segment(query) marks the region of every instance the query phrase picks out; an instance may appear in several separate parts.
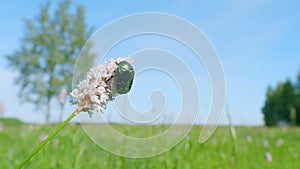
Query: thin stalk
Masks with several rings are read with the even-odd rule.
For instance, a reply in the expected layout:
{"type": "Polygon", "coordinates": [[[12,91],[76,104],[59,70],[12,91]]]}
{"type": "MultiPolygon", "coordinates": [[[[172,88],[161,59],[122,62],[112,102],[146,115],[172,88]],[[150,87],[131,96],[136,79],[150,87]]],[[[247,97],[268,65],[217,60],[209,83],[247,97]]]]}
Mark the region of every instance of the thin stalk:
{"type": "Polygon", "coordinates": [[[237,137],[235,129],[232,123],[232,120],[229,112],[228,105],[227,108],[226,112],[230,128],[230,133],[232,144],[232,153],[234,160],[235,167],[236,169],[240,168],[238,166],[238,160],[236,146],[236,141],[237,137]]]}
{"type": "Polygon", "coordinates": [[[18,169],[22,168],[25,164],[29,162],[31,158],[39,152],[53,137],[66,126],[66,124],[78,114],[78,111],[77,110],[75,111],[62,123],[53,131],[55,132],[53,132],[38,146],[17,166],[17,169],[18,169]]]}
{"type": "Polygon", "coordinates": [[[64,108],[64,104],[59,104],[61,105],[60,109],[59,122],[62,123],[63,119],[64,108]]]}

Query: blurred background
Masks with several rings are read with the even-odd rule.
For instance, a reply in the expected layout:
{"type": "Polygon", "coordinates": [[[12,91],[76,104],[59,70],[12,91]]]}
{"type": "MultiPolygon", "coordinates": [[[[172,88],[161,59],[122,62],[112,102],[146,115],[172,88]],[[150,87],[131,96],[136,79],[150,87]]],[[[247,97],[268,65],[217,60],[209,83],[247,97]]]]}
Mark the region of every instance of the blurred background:
{"type": "MultiPolygon", "coordinates": [[[[73,1],[71,6],[62,7],[60,1],[54,1],[49,4],[43,1],[31,1],[21,2],[7,1],[1,3],[1,19],[2,25],[1,30],[0,71],[2,79],[0,91],[0,99],[3,117],[17,118],[26,122],[45,122],[46,110],[37,111],[36,106],[45,110],[47,99],[47,93],[35,95],[35,90],[29,88],[37,86],[25,84],[34,82],[41,86],[46,87],[44,83],[51,81],[48,77],[39,77],[46,79],[40,80],[30,79],[28,75],[31,74],[36,78],[40,76],[48,76],[51,71],[44,69],[52,63],[54,75],[59,74],[60,78],[52,80],[49,103],[52,109],[48,118],[53,122],[59,120],[60,114],[59,92],[65,88],[69,94],[74,60],[79,54],[80,49],[88,38],[98,29],[112,21],[130,14],[142,12],[163,12],[175,15],[184,19],[198,27],[211,41],[215,47],[223,64],[227,82],[227,102],[232,115],[233,123],[239,125],[264,125],[264,118],[262,110],[265,103],[268,86],[275,90],[278,84],[289,80],[293,86],[296,82],[299,71],[299,29],[300,25],[298,10],[299,5],[296,1],[282,2],[260,1],[222,1],[216,2],[190,1],[175,1],[171,3],[163,2],[137,2],[139,1],[113,3],[73,1]],[[47,53],[47,57],[38,56],[29,58],[30,52],[43,52],[47,53]],[[33,64],[39,57],[38,66],[26,66],[27,62],[33,64]],[[40,49],[34,49],[33,45],[40,45],[40,49]],[[45,50],[50,44],[52,49],[45,50]],[[63,57],[64,53],[71,56],[63,57]],[[77,9],[78,5],[82,5],[80,9],[77,9]]],[[[201,93],[205,93],[202,100],[205,104],[201,105],[201,112],[205,114],[209,110],[210,102],[210,92],[209,85],[206,78],[199,80],[201,93]]],[[[162,38],[156,38],[155,41],[144,46],[149,47],[160,40],[163,44],[168,42],[162,38]]],[[[124,46],[131,48],[140,42],[150,40],[146,38],[124,46]]],[[[68,108],[69,103],[64,104],[66,110],[73,110],[68,108]]],[[[118,55],[126,55],[126,51],[117,53],[118,55]]],[[[196,65],[200,70],[202,65],[196,65]]]]}
{"type": "MultiPolygon", "coordinates": [[[[254,149],[258,148],[279,147],[284,143],[286,128],[292,127],[291,133],[287,137],[292,140],[283,150],[267,150],[262,152],[261,163],[272,161],[277,156],[290,154],[289,160],[299,160],[299,144],[294,151],[288,148],[295,146],[299,129],[295,127],[300,125],[300,15],[299,11],[300,1],[271,1],[267,0],[241,1],[216,1],[176,0],[171,2],[163,1],[108,1],[110,2],[74,0],[51,1],[35,0],[21,1],[11,0],[0,2],[1,37],[0,42],[0,106],[1,132],[0,139],[4,142],[9,135],[4,137],[6,120],[17,120],[29,124],[45,124],[61,122],[76,108],[70,104],[70,94],[72,87],[72,78],[75,62],[85,42],[100,28],[114,20],[131,14],[145,12],[162,12],[177,16],[184,19],[199,28],[208,38],[214,46],[223,65],[226,81],[228,114],[222,118],[220,125],[228,125],[230,120],[234,126],[257,126],[252,129],[257,129],[263,126],[280,126],[264,136],[263,131],[269,129],[263,128],[262,133],[250,134],[251,128],[238,128],[244,142],[240,143],[238,147],[246,143],[250,143],[258,137],[259,146],[255,144],[254,149]]],[[[138,49],[155,47],[173,51],[189,66],[196,77],[199,88],[201,101],[199,118],[196,123],[202,125],[210,108],[211,92],[209,77],[202,63],[185,57],[189,53],[175,43],[163,37],[146,36],[137,38],[116,47],[106,59],[122,56],[128,56],[138,49]]],[[[177,89],[173,80],[155,72],[151,74],[145,73],[145,77],[166,79],[165,85],[160,85],[158,80],[150,86],[148,81],[141,82],[144,78],[139,78],[131,95],[132,102],[136,103],[136,107],[143,110],[150,106],[147,101],[147,93],[153,88],[160,87],[176,98],[178,93],[172,91],[177,89]]],[[[234,166],[250,166],[244,156],[237,163],[236,154],[242,154],[249,150],[233,150],[233,155],[218,152],[217,158],[229,161],[227,168],[234,166]]],[[[170,99],[167,110],[167,115],[160,120],[157,124],[166,124],[171,123],[173,116],[172,112],[178,108],[178,100],[170,99]]],[[[5,154],[14,160],[10,164],[16,164],[22,158],[2,148],[5,154]]],[[[119,115],[105,115],[114,123],[126,123],[119,115]]],[[[290,168],[298,168],[299,164],[291,162],[290,168]]],[[[167,169],[175,163],[171,159],[170,165],[164,163],[167,169]]],[[[218,144],[218,139],[213,139],[211,146],[218,144]]],[[[53,166],[65,166],[62,164],[49,162],[53,166]]],[[[173,165],[190,168],[199,168],[194,166],[173,165]]],[[[161,156],[163,162],[169,157],[161,156]]],[[[281,164],[280,159],[273,167],[281,164]]],[[[127,165],[120,162],[121,168],[127,165]]],[[[118,161],[117,157],[112,157],[105,155],[118,161]]],[[[273,165],[261,165],[267,168],[273,165]]],[[[229,139],[234,137],[231,132],[229,139]]],[[[253,168],[259,167],[252,163],[253,168]]],[[[252,151],[252,156],[258,152],[252,151]]],[[[114,164],[109,162],[105,166],[114,164]]],[[[216,166],[222,166],[219,162],[216,166]]]]}

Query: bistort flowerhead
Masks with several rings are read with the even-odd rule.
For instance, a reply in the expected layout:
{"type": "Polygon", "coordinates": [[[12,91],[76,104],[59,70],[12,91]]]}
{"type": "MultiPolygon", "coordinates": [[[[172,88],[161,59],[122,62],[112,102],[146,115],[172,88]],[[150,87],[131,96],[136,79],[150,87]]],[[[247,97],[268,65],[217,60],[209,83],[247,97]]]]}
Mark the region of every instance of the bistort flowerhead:
{"type": "Polygon", "coordinates": [[[67,91],[64,87],[63,89],[60,90],[62,91],[60,91],[58,99],[60,104],[64,104],[65,102],[65,100],[67,95],[67,91]]]}
{"type": "Polygon", "coordinates": [[[70,94],[74,98],[73,103],[78,105],[77,112],[84,111],[88,112],[91,117],[93,109],[94,110],[101,112],[105,109],[108,101],[112,100],[116,97],[118,93],[114,91],[113,87],[114,85],[114,81],[115,71],[118,67],[120,62],[126,61],[128,63],[132,65],[133,63],[133,59],[129,57],[124,58],[119,58],[115,60],[113,58],[106,63],[98,65],[90,69],[87,73],[84,80],[80,81],[76,88],[74,88],[70,94]]]}

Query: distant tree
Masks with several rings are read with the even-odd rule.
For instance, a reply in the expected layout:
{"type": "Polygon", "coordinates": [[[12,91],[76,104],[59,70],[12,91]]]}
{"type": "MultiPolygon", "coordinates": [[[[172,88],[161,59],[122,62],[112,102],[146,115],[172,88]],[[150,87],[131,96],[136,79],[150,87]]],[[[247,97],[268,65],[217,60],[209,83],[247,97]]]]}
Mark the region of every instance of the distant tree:
{"type": "Polygon", "coordinates": [[[262,109],[262,111],[264,115],[264,117],[265,125],[270,126],[275,126],[277,124],[274,113],[275,100],[274,96],[275,98],[275,93],[273,89],[269,86],[267,90],[266,99],[264,106],[262,109]]]}
{"type": "Polygon", "coordinates": [[[277,125],[281,123],[296,125],[299,125],[299,123],[297,119],[297,108],[299,107],[299,103],[297,103],[297,96],[299,93],[297,94],[296,89],[295,87],[290,80],[288,80],[283,83],[279,83],[276,87],[275,89],[268,87],[266,96],[266,100],[263,109],[262,107],[262,111],[264,115],[264,120],[266,125],[269,126],[273,126],[277,125]],[[293,118],[296,116],[296,119],[293,118]]]}
{"type": "MultiPolygon", "coordinates": [[[[92,34],[92,29],[87,29],[87,26],[85,22],[84,6],[78,6],[75,10],[71,9],[71,0],[62,0],[54,12],[50,11],[50,1],[40,6],[40,14],[35,18],[31,20],[25,20],[25,31],[20,43],[20,47],[10,55],[7,55],[9,66],[13,69],[18,71],[18,76],[16,79],[16,84],[20,85],[19,98],[23,101],[33,103],[36,107],[38,109],[46,107],[46,122],[49,122],[50,116],[50,103],[53,98],[58,95],[61,88],[66,88],[69,92],[71,89],[72,74],[76,59],[79,54],[81,49],[88,38],[92,34]]],[[[87,60],[93,62],[92,58],[87,60]]]]}
{"type": "Polygon", "coordinates": [[[295,103],[296,119],[296,123],[299,127],[300,125],[300,70],[297,77],[297,82],[295,86],[295,103]]]}

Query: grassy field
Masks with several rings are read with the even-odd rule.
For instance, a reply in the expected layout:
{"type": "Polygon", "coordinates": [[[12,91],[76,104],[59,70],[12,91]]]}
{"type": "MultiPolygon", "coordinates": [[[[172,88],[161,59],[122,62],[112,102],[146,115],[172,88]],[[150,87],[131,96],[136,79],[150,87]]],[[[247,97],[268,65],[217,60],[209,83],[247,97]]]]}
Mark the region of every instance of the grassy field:
{"type": "MultiPolygon", "coordinates": [[[[236,168],[245,169],[260,169],[264,168],[269,169],[300,169],[300,128],[289,128],[285,129],[277,128],[253,127],[237,127],[236,152],[236,158],[234,158],[232,148],[233,143],[230,135],[230,131],[228,127],[219,127],[214,134],[206,143],[202,144],[198,143],[199,132],[202,127],[194,127],[187,137],[175,147],[164,154],[149,158],[141,159],[135,159],[120,157],[105,151],[91,141],[82,129],[80,125],[68,125],[63,131],[56,136],[54,140],[44,147],[24,168],[46,168],[61,168],[65,169],[82,168],[114,168],[138,169],[149,168],[155,168],[186,169],[190,168],[217,169],[232,169],[236,168]],[[268,155],[272,157],[272,161],[266,159],[268,155]]],[[[10,123],[6,123],[2,122],[2,126],[0,134],[0,169],[15,168],[18,163],[40,143],[39,139],[54,130],[57,125],[45,126],[18,124],[14,122],[10,123]]],[[[145,127],[114,125],[117,130],[132,131],[158,131],[158,126],[145,127]]],[[[99,132],[104,132],[103,126],[99,125],[99,132]]]]}

